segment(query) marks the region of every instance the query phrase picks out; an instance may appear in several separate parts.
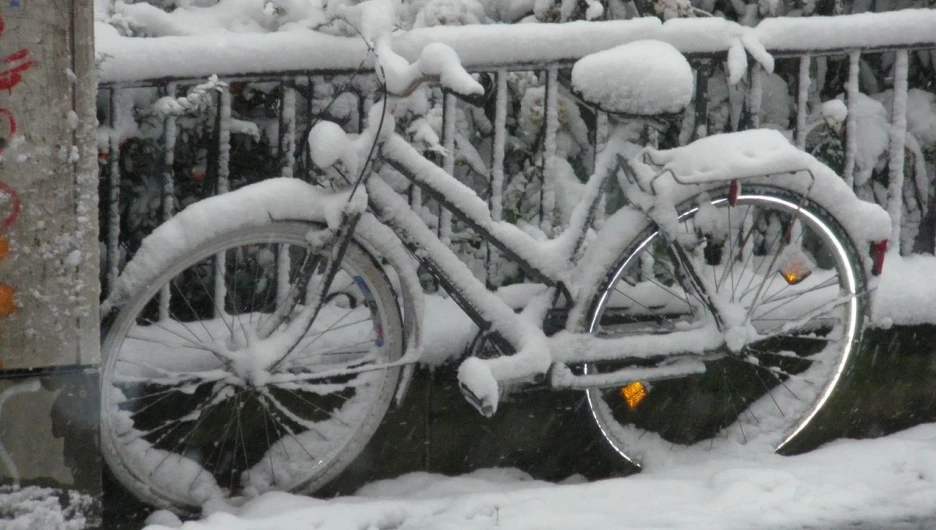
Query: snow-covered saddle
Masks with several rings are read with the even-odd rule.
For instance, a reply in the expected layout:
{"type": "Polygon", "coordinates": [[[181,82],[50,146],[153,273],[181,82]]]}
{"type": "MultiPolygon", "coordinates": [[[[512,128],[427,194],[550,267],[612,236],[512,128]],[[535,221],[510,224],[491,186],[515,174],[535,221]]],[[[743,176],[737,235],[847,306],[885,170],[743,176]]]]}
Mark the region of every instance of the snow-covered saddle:
{"type": "Polygon", "coordinates": [[[585,56],[576,62],[572,71],[572,88],[583,100],[605,112],[635,116],[650,116],[680,113],[690,104],[694,88],[694,75],[688,61],[675,47],[665,42],[652,40],[640,40],[585,56]]]}

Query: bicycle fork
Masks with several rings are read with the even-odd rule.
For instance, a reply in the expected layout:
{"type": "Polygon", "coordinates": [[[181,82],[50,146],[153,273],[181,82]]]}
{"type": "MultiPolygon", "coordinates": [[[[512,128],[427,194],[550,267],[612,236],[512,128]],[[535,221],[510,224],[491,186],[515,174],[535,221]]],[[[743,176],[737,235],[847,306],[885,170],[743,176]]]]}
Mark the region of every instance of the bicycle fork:
{"type": "Polygon", "coordinates": [[[711,298],[703,280],[697,273],[690,257],[681,244],[673,238],[664,230],[660,229],[659,233],[668,247],[673,249],[675,258],[679,267],[675,270],[686,272],[684,280],[689,284],[683,287],[693,290],[699,299],[711,313],[714,319],[719,332],[725,332],[726,325],[718,306],[711,298]]]}
{"type": "Polygon", "coordinates": [[[321,279],[312,286],[310,277],[305,283],[304,289],[300,289],[299,292],[306,291],[306,307],[298,318],[299,324],[304,328],[302,333],[296,334],[295,338],[280,357],[267,370],[272,371],[284,361],[298,345],[315,321],[327,301],[327,294],[338,272],[344,257],[352,241],[355,228],[362,216],[362,212],[342,213],[340,225],[332,237],[323,243],[332,243],[332,249],[323,269],[319,275],[321,279]]]}

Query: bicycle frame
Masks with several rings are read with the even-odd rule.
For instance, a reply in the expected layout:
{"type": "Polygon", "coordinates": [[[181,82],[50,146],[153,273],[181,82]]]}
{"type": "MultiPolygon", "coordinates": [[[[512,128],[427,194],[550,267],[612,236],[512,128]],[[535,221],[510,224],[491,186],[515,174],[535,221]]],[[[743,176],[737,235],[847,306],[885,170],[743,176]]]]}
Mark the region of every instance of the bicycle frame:
{"type": "MultiPolygon", "coordinates": [[[[396,135],[383,144],[381,151],[383,160],[421,189],[424,195],[434,200],[479,234],[484,241],[494,246],[525,271],[531,279],[553,290],[553,307],[564,297],[566,303],[572,303],[572,296],[566,286],[566,276],[573,266],[572,258],[579,248],[600,204],[600,192],[607,181],[607,172],[593,174],[586,185],[586,197],[576,208],[575,219],[557,239],[546,243],[538,241],[512,224],[501,221],[494,221],[487,206],[476,193],[440,168],[420,155],[401,138],[396,135]],[[465,205],[466,197],[471,197],[471,203],[465,205]],[[561,257],[561,264],[554,263],[557,257],[561,257]]],[[[509,343],[491,319],[484,316],[472,299],[471,292],[488,291],[478,279],[472,289],[463,289],[453,284],[454,277],[464,277],[460,259],[446,245],[426,245],[426,238],[413,235],[413,213],[397,204],[398,197],[390,197],[383,188],[369,183],[367,187],[372,208],[382,222],[388,225],[482,331],[492,331],[491,338],[500,347],[509,347],[509,343]]],[[[495,296],[497,301],[512,312],[508,305],[495,296]]],[[[442,243],[432,234],[432,243],[442,243]]],[[[559,329],[545,329],[548,335],[559,329]]]]}
{"type": "MultiPolygon", "coordinates": [[[[601,203],[601,194],[616,168],[598,167],[586,184],[584,196],[573,212],[570,224],[560,236],[548,242],[539,242],[512,224],[494,221],[486,204],[475,192],[418,153],[401,137],[393,135],[380,146],[382,159],[463,222],[479,233],[484,240],[499,249],[533,278],[548,289],[538,302],[538,334],[543,338],[564,329],[572,331],[568,325],[569,309],[576,301],[565,285],[568,275],[574,267],[573,257],[579,249],[601,203]],[[562,297],[566,305],[559,305],[562,297]]],[[[379,178],[370,178],[366,184],[370,206],[380,221],[388,226],[412,253],[501,352],[520,356],[514,328],[521,325],[521,319],[507,303],[486,288],[483,283],[472,275],[461,261],[414,213],[404,199],[379,178]],[[493,318],[491,312],[497,312],[499,318],[493,318]]],[[[551,352],[556,347],[547,347],[544,355],[529,359],[525,364],[537,367],[529,373],[514,373],[512,378],[495,377],[500,383],[543,382],[547,372],[558,363],[587,363],[591,358],[564,355],[557,360],[551,352]]],[[[660,369],[650,368],[636,369],[645,380],[669,378],[705,370],[698,361],[680,362],[660,369]]],[[[564,370],[554,370],[549,385],[556,387],[590,387],[601,382],[585,383],[586,376],[572,376],[564,370]]],[[[692,282],[700,300],[710,300],[701,282],[692,282]]],[[[626,347],[626,342],[618,342],[615,347],[626,347]]],[[[562,338],[580,336],[572,332],[562,338]]]]}
{"type": "MultiPolygon", "coordinates": [[[[734,306],[711,295],[717,287],[700,276],[686,248],[670,236],[677,221],[674,199],[689,200],[692,194],[732,184],[728,202],[737,200],[737,181],[778,173],[808,173],[807,188],[796,193],[800,198],[795,210],[799,211],[817,181],[801,156],[788,156],[789,144],[770,137],[766,143],[767,160],[743,165],[721,173],[704,173],[679,180],[669,165],[639,158],[655,152],[638,149],[622,136],[609,144],[601,155],[566,228],[560,235],[543,243],[510,223],[493,220],[489,206],[472,190],[425,157],[400,136],[389,131],[382,134],[380,115],[372,111],[371,121],[378,130],[368,129],[354,140],[359,151],[369,143],[371,155],[379,149],[379,157],[446,210],[521,267],[533,281],[543,284],[544,290],[528,299],[519,314],[475,277],[468,268],[413,211],[407,201],[379,177],[360,179],[367,191],[369,207],[477,325],[482,333],[503,355],[492,358],[467,357],[459,366],[459,382],[467,398],[486,416],[496,411],[498,388],[505,384],[543,382],[549,374],[552,387],[585,388],[612,386],[636,380],[654,381],[705,372],[704,356],[726,345],[727,336],[731,336],[730,351],[741,351],[749,337],[758,336],[747,319],[738,320],[734,306]],[[618,183],[632,204],[630,210],[655,229],[684,273],[678,280],[684,290],[706,309],[706,322],[664,335],[645,334],[636,342],[626,337],[596,339],[582,329],[583,303],[591,291],[571,279],[581,270],[574,257],[583,244],[609,178],[618,176],[624,174],[618,183]],[[626,358],[656,359],[652,366],[631,367],[604,374],[574,374],[570,366],[626,358]],[[660,192],[657,186],[668,179],[670,191],[660,192]]],[[[676,163],[690,164],[694,148],[669,154],[676,163]]],[[[627,232],[620,242],[628,245],[638,232],[627,232]]],[[[591,259],[581,263],[591,268],[591,259]]]]}

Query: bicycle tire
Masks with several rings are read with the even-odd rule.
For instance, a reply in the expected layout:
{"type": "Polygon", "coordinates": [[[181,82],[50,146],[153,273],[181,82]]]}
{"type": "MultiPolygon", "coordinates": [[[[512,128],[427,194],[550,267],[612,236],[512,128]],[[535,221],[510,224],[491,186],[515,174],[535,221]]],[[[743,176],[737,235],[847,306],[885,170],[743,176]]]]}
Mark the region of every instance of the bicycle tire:
{"type": "MultiPolygon", "coordinates": [[[[730,207],[725,191],[707,200],[719,213],[714,218],[707,209],[704,222],[695,204],[685,204],[678,208],[681,234],[698,234],[696,228],[720,219],[728,222],[725,241],[719,242],[721,255],[715,256],[712,237],[706,236],[692,255],[699,274],[712,280],[720,297],[730,293],[749,313],[760,333],[762,324],[773,328],[781,315],[786,323],[804,321],[780,330],[788,335],[751,344],[739,352],[713,352],[705,362],[706,372],[649,384],[649,394],[635,409],[624,401],[623,387],[586,390],[590,415],[612,452],[638,467],[656,463],[706,458],[718,451],[788,452],[801,444],[810,423],[828,403],[858,351],[866,308],[866,279],[858,253],[839,222],[818,205],[784,189],[760,185],[745,186],[736,206],[730,207]],[[792,285],[773,272],[781,260],[770,257],[791,246],[784,226],[802,227],[798,244],[814,265],[811,276],[792,285]],[[837,295],[845,302],[809,318],[837,295]],[[751,297],[750,283],[767,286],[762,295],[751,297]],[[758,263],[742,291],[744,268],[758,263]],[[752,241],[747,259],[743,259],[745,241],[752,241]]],[[[678,279],[671,249],[667,249],[655,226],[646,226],[619,255],[590,302],[586,330],[598,336],[619,335],[630,327],[634,334],[665,333],[675,325],[684,328],[701,322],[707,309],[687,292],[678,279]],[[659,278],[663,274],[671,276],[668,284],[659,278]]],[[[585,373],[597,373],[649,362],[635,360],[586,364],[585,373]]]]}
{"type": "MultiPolygon", "coordinates": [[[[378,427],[394,395],[401,368],[388,368],[320,378],[313,371],[327,369],[334,373],[364,365],[395,361],[402,356],[404,344],[400,307],[391,283],[374,258],[355,242],[350,245],[317,320],[290,356],[255,372],[245,371],[243,362],[223,362],[205,348],[223,341],[231,351],[248,352],[245,346],[246,329],[256,329],[278,306],[299,279],[321,265],[323,257],[312,252],[305,235],[323,226],[310,222],[272,221],[266,225],[239,228],[218,235],[176,259],[114,313],[103,341],[101,444],[105,460],[119,482],[144,502],[185,515],[197,514],[204,503],[219,497],[228,502],[270,491],[312,492],[340,474],[359,454],[378,427]],[[225,254],[223,291],[214,291],[215,267],[218,255],[225,254]],[[164,285],[173,295],[167,312],[159,319],[159,301],[164,285]],[[224,318],[216,318],[220,304],[212,296],[222,292],[224,318]]],[[[273,338],[287,326],[281,324],[269,337],[273,338]]]]}

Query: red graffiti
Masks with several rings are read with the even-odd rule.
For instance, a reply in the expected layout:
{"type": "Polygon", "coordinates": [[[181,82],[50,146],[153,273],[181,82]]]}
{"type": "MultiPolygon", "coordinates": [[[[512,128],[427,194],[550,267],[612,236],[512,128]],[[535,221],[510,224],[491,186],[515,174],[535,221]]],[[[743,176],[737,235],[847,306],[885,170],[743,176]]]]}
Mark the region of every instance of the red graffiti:
{"type": "MultiPolygon", "coordinates": [[[[0,70],[0,91],[6,90],[11,96],[14,88],[20,84],[23,79],[23,74],[37,63],[30,58],[30,51],[26,48],[5,56],[0,62],[5,70],[0,70]]],[[[9,146],[17,131],[17,122],[12,112],[6,108],[0,107],[0,117],[5,118],[8,125],[8,132],[5,137],[0,129],[0,155],[9,146]]],[[[5,19],[0,14],[0,37],[5,32],[5,19]]],[[[10,194],[5,190],[1,190],[5,193],[10,194]]]]}
{"type": "MultiPolygon", "coordinates": [[[[10,69],[0,72],[0,91],[6,90],[10,94],[12,94],[12,90],[22,81],[24,73],[35,65],[35,61],[27,60],[27,61],[17,65],[10,69]]],[[[30,54],[29,50],[23,49],[8,56],[1,61],[6,64],[12,64],[28,58],[30,54]]]]}
{"type": "MultiPolygon", "coordinates": [[[[23,73],[27,71],[35,65],[35,61],[29,60],[30,52],[28,49],[23,49],[5,57],[1,62],[7,65],[16,65],[11,68],[0,72],[0,91],[5,90],[12,95],[12,90],[23,80],[23,73]],[[19,64],[20,61],[26,61],[19,64]]],[[[5,20],[0,15],[0,36],[2,36],[5,30],[5,20]]]]}
{"type": "Polygon", "coordinates": [[[17,124],[14,115],[8,109],[0,107],[0,115],[8,121],[8,130],[5,138],[0,132],[0,154],[1,156],[7,146],[9,146],[17,131],[17,124]]]}
{"type": "MultiPolygon", "coordinates": [[[[0,62],[4,65],[13,67],[0,72],[0,90],[7,90],[10,95],[14,87],[22,81],[22,74],[34,66],[35,61],[30,60],[30,50],[24,49],[6,56],[0,62]]],[[[0,182],[0,194],[7,195],[12,210],[0,224],[0,233],[4,232],[14,225],[17,221],[21,212],[21,202],[18,193],[6,183],[0,182]]],[[[6,108],[0,107],[0,117],[5,118],[8,123],[8,137],[0,137],[0,153],[3,152],[17,132],[17,122],[12,112],[6,108]]],[[[5,21],[0,15],[0,37],[5,29],[5,21]]]]}
{"type": "Polygon", "coordinates": [[[11,203],[12,211],[2,223],[0,223],[0,232],[6,231],[8,229],[16,223],[21,212],[21,203],[18,193],[10,186],[4,183],[0,182],[0,193],[7,195],[11,203]]]}

